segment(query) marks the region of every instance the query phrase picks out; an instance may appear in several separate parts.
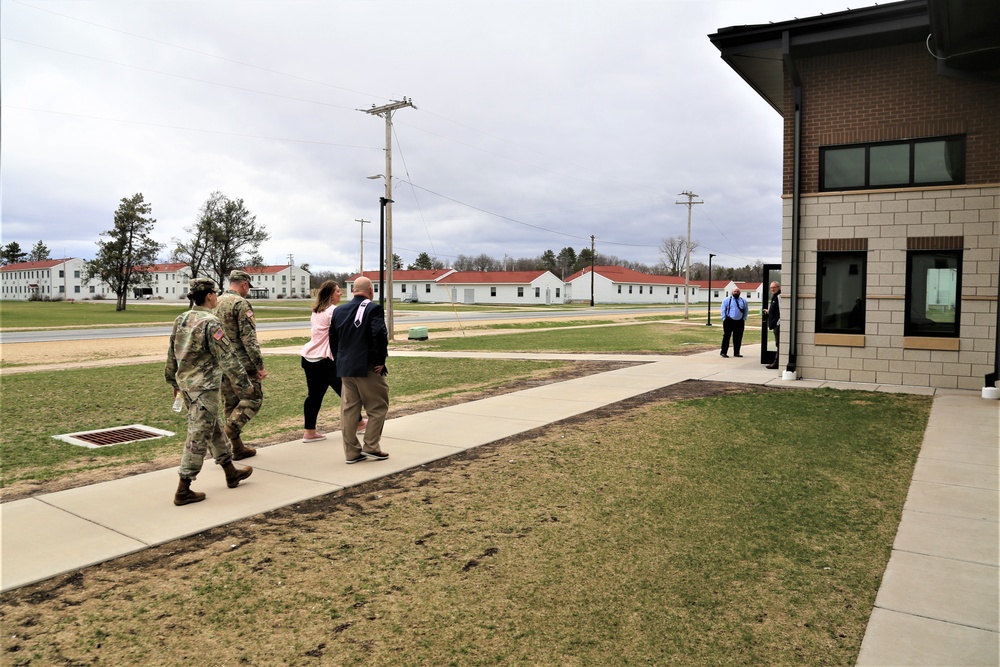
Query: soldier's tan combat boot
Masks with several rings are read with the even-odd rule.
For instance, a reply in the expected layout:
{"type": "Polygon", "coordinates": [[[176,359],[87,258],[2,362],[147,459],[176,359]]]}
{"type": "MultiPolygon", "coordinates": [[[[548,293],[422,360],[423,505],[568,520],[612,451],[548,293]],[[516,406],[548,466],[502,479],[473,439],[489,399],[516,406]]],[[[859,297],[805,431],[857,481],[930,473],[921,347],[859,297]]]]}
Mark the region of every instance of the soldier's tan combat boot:
{"type": "Polygon", "coordinates": [[[206,494],[190,490],[191,479],[181,478],[174,499],[174,504],[178,506],[199,502],[206,498],[206,494]]]}
{"type": "Polygon", "coordinates": [[[232,456],[233,460],[240,460],[252,457],[256,455],[256,449],[247,446],[242,442],[240,434],[231,424],[227,424],[225,428],[225,433],[232,446],[232,456]]]}
{"type": "Polygon", "coordinates": [[[249,466],[238,468],[231,462],[224,465],[223,468],[225,472],[227,484],[228,488],[236,488],[241,481],[249,477],[253,473],[253,468],[249,466]]]}

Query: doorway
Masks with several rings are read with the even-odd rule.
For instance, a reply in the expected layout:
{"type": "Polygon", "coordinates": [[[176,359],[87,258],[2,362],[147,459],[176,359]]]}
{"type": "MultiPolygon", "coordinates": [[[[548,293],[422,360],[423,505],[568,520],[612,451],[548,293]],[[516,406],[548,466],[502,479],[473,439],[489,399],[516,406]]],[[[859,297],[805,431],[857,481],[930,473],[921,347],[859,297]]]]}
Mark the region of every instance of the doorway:
{"type": "MultiPolygon", "coordinates": [[[[761,287],[762,297],[761,312],[769,306],[771,296],[769,287],[771,282],[781,283],[781,264],[763,264],[763,283],[761,287]]],[[[760,363],[766,365],[773,363],[777,354],[777,349],[774,342],[773,336],[767,327],[767,317],[763,315],[761,327],[761,348],[760,363]]]]}

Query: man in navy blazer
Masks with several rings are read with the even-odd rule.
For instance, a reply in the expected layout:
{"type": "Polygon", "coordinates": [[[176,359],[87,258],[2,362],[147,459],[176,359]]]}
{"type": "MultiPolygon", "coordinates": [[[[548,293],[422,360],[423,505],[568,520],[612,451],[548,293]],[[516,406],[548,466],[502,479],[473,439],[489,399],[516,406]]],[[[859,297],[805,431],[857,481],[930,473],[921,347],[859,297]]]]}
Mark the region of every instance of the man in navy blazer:
{"type": "Polygon", "coordinates": [[[335,307],[329,334],[331,352],[335,355],[337,374],[342,380],[341,413],[343,442],[347,464],[353,464],[367,459],[384,460],[389,456],[379,448],[385,418],[388,412],[389,396],[386,365],[388,338],[383,308],[373,300],[373,287],[370,279],[361,276],[353,284],[353,300],[335,307]],[[369,417],[363,447],[357,437],[356,426],[360,419],[362,406],[369,417]]]}

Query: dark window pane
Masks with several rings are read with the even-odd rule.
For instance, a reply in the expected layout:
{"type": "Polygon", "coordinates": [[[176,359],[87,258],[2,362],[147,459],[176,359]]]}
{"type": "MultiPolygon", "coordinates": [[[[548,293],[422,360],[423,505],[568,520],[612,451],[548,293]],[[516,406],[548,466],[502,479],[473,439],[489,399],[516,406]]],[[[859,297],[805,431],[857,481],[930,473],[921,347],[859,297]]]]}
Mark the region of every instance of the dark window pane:
{"type": "Polygon", "coordinates": [[[818,279],[817,284],[817,298],[816,331],[822,333],[848,333],[863,334],[865,330],[865,301],[866,253],[839,253],[820,253],[817,258],[818,279]]]}
{"type": "Polygon", "coordinates": [[[957,336],[959,331],[959,299],[961,268],[961,250],[948,251],[910,252],[908,258],[905,335],[957,336]]]}
{"type": "Polygon", "coordinates": [[[865,151],[863,147],[844,149],[827,149],[824,154],[824,179],[823,188],[832,189],[856,187],[861,187],[865,185],[865,151]]]}
{"type": "Polygon", "coordinates": [[[910,148],[909,144],[895,144],[897,145],[872,146],[870,150],[869,184],[873,186],[884,185],[905,184],[909,183],[909,164],[910,148]]]}
{"type": "Polygon", "coordinates": [[[962,141],[958,139],[943,141],[925,142],[914,144],[914,183],[960,182],[964,179],[963,172],[964,158],[962,141]]]}

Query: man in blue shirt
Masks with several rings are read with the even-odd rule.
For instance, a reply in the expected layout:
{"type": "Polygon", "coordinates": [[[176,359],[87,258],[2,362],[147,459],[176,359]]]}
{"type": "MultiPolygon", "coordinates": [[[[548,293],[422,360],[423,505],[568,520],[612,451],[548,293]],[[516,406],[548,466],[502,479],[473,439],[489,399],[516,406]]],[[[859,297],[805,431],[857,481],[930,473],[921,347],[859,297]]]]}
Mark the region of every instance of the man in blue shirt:
{"type": "Polygon", "coordinates": [[[743,357],[740,352],[746,319],[748,315],[748,306],[746,300],[740,297],[741,290],[737,287],[733,291],[731,296],[723,300],[721,307],[724,334],[721,349],[721,357],[727,358],[731,338],[735,357],[743,357]]]}

